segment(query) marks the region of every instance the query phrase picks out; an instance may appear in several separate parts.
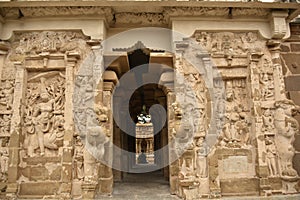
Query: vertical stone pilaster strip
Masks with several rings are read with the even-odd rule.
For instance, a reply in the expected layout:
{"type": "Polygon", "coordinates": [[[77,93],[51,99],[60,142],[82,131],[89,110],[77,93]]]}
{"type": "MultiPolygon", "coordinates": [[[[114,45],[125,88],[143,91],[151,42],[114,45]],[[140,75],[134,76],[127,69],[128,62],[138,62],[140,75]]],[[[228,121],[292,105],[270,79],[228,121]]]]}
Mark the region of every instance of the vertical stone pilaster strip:
{"type": "Polygon", "coordinates": [[[102,98],[103,106],[107,107],[109,111],[108,116],[108,123],[107,121],[105,125],[107,132],[107,137],[108,135],[110,141],[105,145],[105,153],[104,157],[105,165],[102,163],[100,163],[99,176],[99,190],[100,194],[106,194],[111,195],[113,191],[113,173],[112,169],[113,161],[113,145],[112,147],[113,141],[113,116],[112,103],[111,105],[112,99],[112,94],[114,86],[115,85],[111,82],[104,82],[103,87],[103,94],[102,98]]]}
{"type": "Polygon", "coordinates": [[[64,113],[65,125],[64,123],[65,130],[63,147],[62,168],[62,181],[64,185],[64,191],[61,192],[64,193],[70,193],[71,191],[72,172],[73,142],[74,129],[73,114],[73,105],[74,81],[74,68],[76,64],[78,55],[66,55],[66,66],[65,71],[66,75],[65,92],[65,104],[64,113]]]}
{"type": "Polygon", "coordinates": [[[11,124],[9,148],[9,159],[8,180],[8,184],[7,193],[17,194],[16,193],[18,189],[17,183],[19,176],[18,170],[18,166],[20,159],[20,138],[22,134],[21,132],[22,128],[23,108],[26,91],[27,72],[25,68],[21,62],[15,62],[14,64],[16,68],[16,73],[14,93],[11,124]]]}
{"type": "Polygon", "coordinates": [[[263,122],[262,119],[260,96],[259,70],[259,61],[261,60],[262,54],[255,53],[251,53],[249,56],[249,74],[251,94],[252,99],[251,103],[251,107],[253,111],[252,120],[252,125],[251,129],[255,134],[255,139],[257,143],[258,163],[257,169],[256,169],[258,174],[261,179],[261,185],[260,183],[261,191],[262,193],[266,184],[263,180],[267,179],[268,173],[268,167],[266,162],[265,161],[264,154],[266,150],[265,145],[265,141],[264,134],[262,131],[263,122]]]}
{"type": "Polygon", "coordinates": [[[280,46],[281,42],[279,41],[272,41],[274,40],[268,42],[272,43],[271,44],[270,48],[269,48],[271,55],[272,62],[274,67],[274,79],[275,97],[275,101],[278,101],[286,99],[285,89],[284,84],[284,77],[283,75],[281,62],[280,55],[280,46]]]}
{"type": "Polygon", "coordinates": [[[2,73],[4,66],[5,61],[7,54],[8,48],[6,44],[0,42],[0,81],[2,78],[2,73]]]}
{"type": "Polygon", "coordinates": [[[168,112],[167,116],[169,120],[168,121],[168,130],[169,150],[169,173],[170,189],[170,193],[173,194],[177,194],[178,192],[178,160],[174,161],[174,157],[176,156],[175,141],[173,137],[172,139],[174,123],[176,123],[174,117],[174,115],[170,111],[173,109],[171,104],[175,102],[175,96],[174,91],[170,90],[168,90],[167,92],[166,90],[167,98],[167,104],[168,112]]]}

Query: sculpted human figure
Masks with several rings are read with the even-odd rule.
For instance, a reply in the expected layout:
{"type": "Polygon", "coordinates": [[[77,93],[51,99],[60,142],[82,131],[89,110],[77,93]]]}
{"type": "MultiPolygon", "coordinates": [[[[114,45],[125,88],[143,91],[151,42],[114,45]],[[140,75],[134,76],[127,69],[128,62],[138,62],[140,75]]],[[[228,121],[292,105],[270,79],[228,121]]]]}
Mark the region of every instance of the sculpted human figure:
{"type": "Polygon", "coordinates": [[[0,121],[1,133],[5,135],[8,135],[10,131],[10,115],[6,114],[4,114],[3,117],[4,118],[0,121]]]}
{"type": "Polygon", "coordinates": [[[199,177],[203,178],[207,177],[207,157],[206,157],[208,152],[206,151],[208,150],[203,137],[199,137],[196,142],[195,153],[195,168],[196,176],[199,177]]]}
{"type": "Polygon", "coordinates": [[[1,150],[0,153],[0,163],[1,175],[2,175],[1,179],[4,180],[6,179],[6,175],[8,171],[8,166],[9,156],[7,151],[5,150],[1,150]]]}
{"type": "Polygon", "coordinates": [[[11,109],[11,107],[13,103],[13,97],[14,89],[12,83],[8,80],[6,80],[4,86],[5,87],[1,90],[0,95],[0,104],[4,105],[4,107],[5,105],[7,110],[11,109]]]}
{"type": "Polygon", "coordinates": [[[54,99],[50,99],[50,97],[48,93],[45,88],[45,78],[41,78],[41,91],[40,96],[41,102],[38,104],[33,112],[33,118],[35,126],[35,130],[37,134],[38,138],[38,142],[40,149],[41,153],[39,154],[43,155],[45,154],[44,135],[46,133],[50,131],[53,122],[52,121],[54,105],[55,102],[54,99]]]}
{"type": "Polygon", "coordinates": [[[84,147],[82,142],[80,136],[77,136],[76,139],[76,143],[75,147],[74,158],[76,165],[76,177],[78,180],[82,180],[84,177],[84,167],[83,163],[84,159],[83,157],[84,153],[84,147]]]}
{"type": "Polygon", "coordinates": [[[272,176],[276,176],[280,173],[278,173],[277,160],[277,154],[276,147],[273,141],[268,137],[267,136],[265,140],[266,144],[266,153],[267,163],[269,171],[269,175],[272,176]]]}
{"type": "Polygon", "coordinates": [[[274,119],[271,112],[269,108],[267,109],[266,109],[262,117],[264,126],[263,129],[263,131],[267,131],[270,132],[274,131],[275,126],[274,125],[274,119]]]}
{"type": "Polygon", "coordinates": [[[182,163],[179,176],[182,178],[180,179],[192,179],[190,178],[194,177],[194,172],[193,168],[192,159],[190,158],[184,158],[182,163]]]}

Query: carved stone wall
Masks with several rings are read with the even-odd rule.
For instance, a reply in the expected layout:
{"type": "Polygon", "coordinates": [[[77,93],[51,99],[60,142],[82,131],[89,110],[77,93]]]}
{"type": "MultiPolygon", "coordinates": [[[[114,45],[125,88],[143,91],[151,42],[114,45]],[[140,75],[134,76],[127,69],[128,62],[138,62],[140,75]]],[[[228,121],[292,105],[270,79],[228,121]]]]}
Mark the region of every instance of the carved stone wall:
{"type": "Polygon", "coordinates": [[[55,195],[70,197],[71,193],[73,174],[73,156],[75,143],[72,138],[74,134],[74,128],[72,106],[73,85],[74,73],[77,61],[88,52],[87,38],[79,32],[43,31],[41,32],[16,32],[13,38],[9,43],[11,48],[8,52],[2,72],[1,98],[1,183],[2,191],[6,191],[8,196],[19,195],[25,197],[29,196],[39,198],[55,195]]]}
{"type": "MultiPolygon", "coordinates": [[[[171,171],[178,175],[173,184],[178,184],[178,190],[174,192],[187,199],[200,195],[200,197],[217,197],[221,195],[257,195],[277,193],[293,193],[297,192],[298,173],[293,169],[292,160],[295,150],[293,146],[294,137],[298,130],[298,123],[292,116],[292,112],[295,106],[292,102],[288,101],[282,93],[282,78],[281,65],[273,58],[277,55],[276,46],[273,41],[267,41],[254,32],[243,33],[223,32],[204,32],[196,31],[193,37],[198,43],[198,48],[187,40],[177,44],[176,65],[176,72],[184,77],[194,88],[201,87],[201,80],[196,78],[200,74],[209,77],[212,70],[214,75],[210,77],[214,84],[210,87],[208,84],[206,89],[196,89],[191,91],[204,91],[210,88],[210,94],[202,95],[189,93],[189,88],[180,80],[180,76],[176,76],[175,87],[175,93],[176,101],[185,100],[180,103],[175,102],[174,107],[180,115],[179,119],[183,120],[182,130],[175,128],[172,133],[176,139],[180,133],[180,139],[186,139],[183,144],[174,143],[177,151],[187,145],[186,150],[171,171]],[[193,113],[197,116],[197,107],[207,107],[208,98],[215,99],[211,116],[214,120],[210,125],[208,120],[209,112],[204,108],[204,118],[200,119],[198,124],[205,130],[202,134],[197,132],[197,128],[183,117],[185,113],[193,113]],[[203,66],[194,74],[183,59],[185,54],[191,55],[196,52],[193,65],[203,66]],[[217,137],[216,143],[209,151],[206,147],[206,143],[211,136],[210,131],[217,137]],[[197,164],[200,158],[208,170],[208,174],[201,169],[202,165],[197,164]],[[199,191],[198,185],[202,185],[201,190],[206,187],[206,191],[199,191]],[[188,105],[193,102],[192,110],[188,110],[188,105]],[[198,148],[202,148],[202,154],[197,154],[198,148]],[[211,57],[211,61],[207,63],[208,53],[211,57]],[[199,170],[206,175],[199,176],[199,170]],[[195,138],[191,142],[186,138],[195,138]],[[214,76],[217,72],[220,76],[214,76]]],[[[195,122],[197,118],[192,115],[188,118],[195,122]]]]}
{"type": "MultiPolygon", "coordinates": [[[[290,4],[278,4],[270,6],[258,3],[254,8],[232,7],[223,2],[221,6],[209,6],[209,2],[187,2],[194,6],[189,6],[183,2],[170,1],[173,6],[165,5],[132,11],[130,7],[122,8],[114,2],[114,6],[65,6],[21,7],[5,6],[0,9],[0,33],[5,41],[0,40],[0,198],[39,198],[70,199],[74,198],[93,199],[96,194],[112,195],[113,189],[113,152],[112,143],[114,134],[112,108],[112,92],[118,80],[115,72],[110,71],[113,78],[106,80],[101,76],[104,72],[104,50],[101,39],[93,40],[85,35],[82,26],[83,22],[77,22],[78,16],[85,15],[87,21],[106,24],[108,31],[119,31],[125,28],[146,26],[167,27],[171,24],[175,31],[186,29],[185,33],[194,32],[190,36],[174,42],[175,50],[173,57],[174,72],[164,71],[168,88],[164,88],[166,96],[168,113],[168,127],[163,130],[169,142],[169,170],[170,192],[184,199],[217,198],[222,196],[251,195],[258,196],[299,193],[299,143],[299,107],[292,102],[287,97],[299,104],[298,73],[300,45],[298,25],[292,25],[292,37],[283,43],[282,39],[289,36],[288,20],[299,11],[298,5],[290,4]],[[63,27],[49,23],[51,30],[42,30],[47,27],[33,21],[41,18],[47,22],[69,18],[72,27],[63,27]],[[230,31],[226,25],[236,23],[230,31]],[[225,26],[219,26],[221,17],[224,21],[225,26]],[[212,26],[208,26],[207,22],[214,22],[212,26]],[[204,7],[194,5],[203,3],[204,7]],[[280,7],[287,11],[278,11],[280,7]]],[[[104,30],[96,30],[98,36],[104,37],[104,30]]],[[[94,32],[94,27],[85,27],[88,33],[94,32]]],[[[127,69],[122,69],[119,74],[125,73],[127,69]]]]}
{"type": "MultiPolygon", "coordinates": [[[[291,38],[287,40],[280,46],[282,63],[283,65],[283,73],[285,77],[285,90],[286,88],[288,98],[294,101],[297,106],[298,106],[293,115],[299,124],[300,122],[299,108],[300,104],[300,95],[299,79],[300,69],[299,71],[300,65],[300,61],[298,57],[300,50],[300,41],[299,37],[300,33],[300,28],[298,23],[290,24],[291,32],[291,38]]],[[[295,135],[294,148],[295,146],[295,155],[293,161],[293,165],[296,170],[300,175],[300,153],[299,155],[300,150],[299,145],[300,147],[300,136],[298,131],[295,135]]]]}

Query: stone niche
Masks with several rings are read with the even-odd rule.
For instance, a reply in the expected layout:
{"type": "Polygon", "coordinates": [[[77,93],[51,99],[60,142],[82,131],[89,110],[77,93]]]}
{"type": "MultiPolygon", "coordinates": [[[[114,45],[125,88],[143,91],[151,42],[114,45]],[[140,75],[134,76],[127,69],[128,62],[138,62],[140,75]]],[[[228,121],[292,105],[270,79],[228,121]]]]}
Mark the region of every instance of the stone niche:
{"type": "Polygon", "coordinates": [[[85,43],[86,37],[79,32],[49,31],[43,31],[39,32],[15,32],[11,42],[12,48],[8,55],[7,67],[13,64],[16,70],[15,74],[14,81],[6,80],[4,86],[3,91],[4,96],[0,101],[4,103],[1,106],[5,111],[4,116],[0,115],[5,122],[7,115],[12,115],[11,120],[10,127],[3,124],[3,133],[11,133],[1,135],[0,138],[5,147],[2,137],[9,137],[14,141],[9,144],[10,152],[13,152],[14,156],[9,158],[12,164],[9,169],[7,191],[9,193],[16,193],[23,198],[44,198],[48,196],[58,195],[63,196],[70,196],[71,190],[71,184],[73,173],[73,136],[72,108],[67,108],[72,105],[72,90],[74,86],[73,79],[76,63],[85,47],[85,43]],[[10,98],[8,93],[13,94],[10,98]],[[14,152],[16,148],[20,151],[14,152]]]}

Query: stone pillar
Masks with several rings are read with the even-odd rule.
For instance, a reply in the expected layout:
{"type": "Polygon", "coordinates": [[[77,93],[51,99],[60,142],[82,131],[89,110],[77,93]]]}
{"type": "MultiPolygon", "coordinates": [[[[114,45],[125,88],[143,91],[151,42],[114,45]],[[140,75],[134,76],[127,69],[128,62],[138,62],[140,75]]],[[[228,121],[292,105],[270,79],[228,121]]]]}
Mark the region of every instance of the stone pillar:
{"type": "MultiPolygon", "coordinates": [[[[102,77],[104,71],[103,56],[102,47],[99,40],[93,40],[88,42],[91,46],[93,54],[93,59],[91,64],[92,66],[86,70],[85,75],[88,75],[92,80],[93,91],[92,91],[93,101],[87,106],[90,108],[95,108],[97,104],[102,103],[103,80],[102,77]]],[[[90,154],[86,148],[84,154],[84,172],[85,176],[84,181],[82,185],[82,195],[83,199],[91,199],[95,198],[97,187],[99,187],[99,183],[96,181],[99,177],[99,171],[101,168],[97,162],[93,155],[90,154]],[[94,180],[88,180],[92,178],[94,180]]]]}
{"type": "Polygon", "coordinates": [[[260,82],[259,84],[260,75],[259,68],[260,70],[259,61],[261,60],[262,54],[256,53],[250,53],[249,56],[249,67],[250,81],[251,95],[252,97],[251,106],[253,109],[253,113],[251,121],[252,126],[251,129],[255,134],[255,139],[257,143],[258,164],[256,170],[260,178],[260,192],[263,196],[264,191],[270,189],[270,186],[268,180],[268,168],[265,157],[266,147],[265,142],[265,138],[264,134],[262,130],[263,125],[262,112],[261,103],[260,90],[260,82]]]}
{"type": "Polygon", "coordinates": [[[275,97],[275,101],[286,99],[286,97],[284,85],[284,78],[283,74],[282,69],[280,54],[280,46],[281,42],[278,40],[269,40],[267,45],[269,46],[269,50],[271,54],[271,57],[274,69],[274,79],[275,97]]]}
{"type": "Polygon", "coordinates": [[[73,152],[73,139],[74,133],[73,110],[73,105],[74,83],[74,68],[77,62],[78,57],[79,59],[79,54],[75,53],[77,54],[70,54],[66,56],[66,67],[65,71],[66,75],[65,92],[65,99],[64,118],[65,122],[64,124],[65,130],[63,147],[62,164],[62,184],[64,185],[62,193],[71,193],[72,184],[71,184],[73,177],[72,178],[73,170],[72,164],[73,152]]]}
{"type": "Polygon", "coordinates": [[[2,73],[4,66],[5,60],[7,55],[8,47],[5,43],[1,42],[0,43],[0,79],[2,79],[2,73]]]}
{"type": "Polygon", "coordinates": [[[22,105],[24,105],[24,101],[25,97],[26,89],[27,71],[21,62],[15,62],[14,64],[16,68],[16,72],[15,83],[12,113],[11,124],[9,148],[9,158],[8,181],[8,186],[7,191],[8,195],[17,193],[18,187],[17,181],[19,177],[18,168],[20,157],[19,155],[20,151],[20,140],[22,128],[22,120],[24,113],[22,105]]]}
{"type": "Polygon", "coordinates": [[[112,94],[114,86],[114,82],[104,82],[103,87],[103,106],[108,107],[106,108],[110,111],[108,115],[108,122],[106,122],[105,126],[107,130],[107,137],[108,137],[110,141],[109,142],[105,144],[105,152],[104,159],[103,159],[105,163],[100,163],[99,174],[99,193],[102,194],[111,195],[113,191],[113,173],[112,169],[113,161],[113,121],[112,104],[111,106],[112,98],[112,94]]]}
{"type": "Polygon", "coordinates": [[[175,95],[173,91],[169,90],[168,92],[167,90],[167,96],[168,116],[168,140],[170,141],[169,144],[169,162],[173,162],[169,164],[169,173],[170,189],[170,193],[173,194],[177,194],[178,190],[178,182],[179,164],[179,160],[175,158],[176,154],[176,151],[175,146],[171,145],[175,143],[174,138],[172,138],[173,133],[172,132],[175,124],[173,123],[176,123],[174,117],[171,113],[172,105],[175,101],[175,95]],[[171,120],[172,118],[173,122],[171,120]]]}

